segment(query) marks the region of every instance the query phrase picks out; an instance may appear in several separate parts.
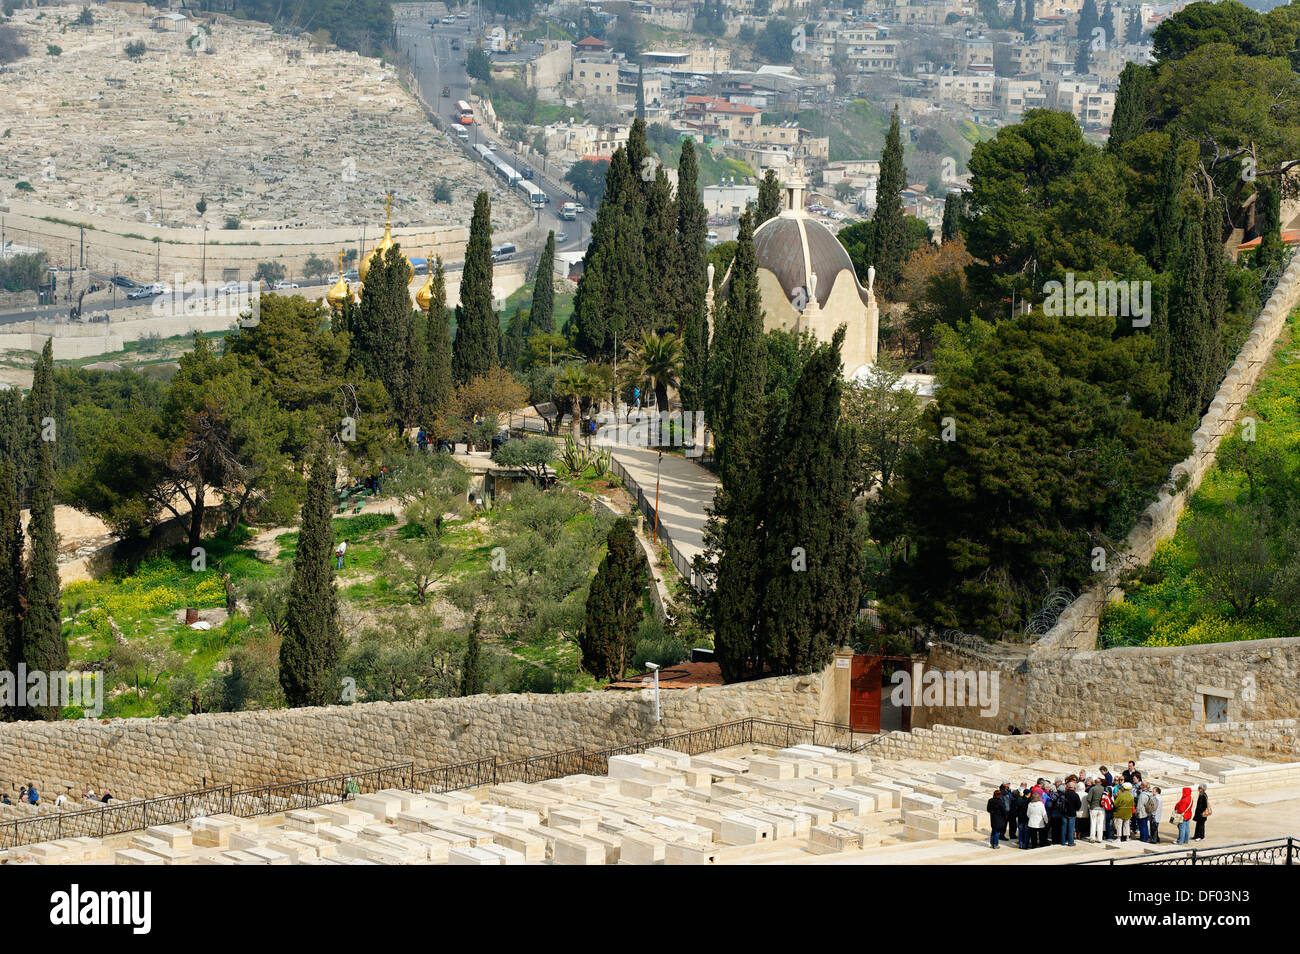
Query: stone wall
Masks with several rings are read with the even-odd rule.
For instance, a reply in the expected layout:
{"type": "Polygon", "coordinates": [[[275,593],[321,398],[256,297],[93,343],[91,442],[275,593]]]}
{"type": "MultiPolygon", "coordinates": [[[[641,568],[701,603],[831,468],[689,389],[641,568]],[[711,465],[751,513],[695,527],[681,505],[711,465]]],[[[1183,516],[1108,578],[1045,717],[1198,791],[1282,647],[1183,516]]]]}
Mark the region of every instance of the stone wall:
{"type": "Polygon", "coordinates": [[[1176,647],[1125,647],[1102,651],[1033,652],[1023,664],[978,654],[956,647],[937,645],[931,649],[926,668],[950,671],[998,668],[1000,711],[989,717],[981,716],[978,707],[919,707],[914,713],[913,726],[951,725],[1003,733],[1011,723],[1035,733],[1108,727],[1126,728],[1201,723],[1206,719],[1207,698],[1223,700],[1229,721],[1287,720],[1300,714],[1300,637],[1176,647]]]}
{"type": "Polygon", "coordinates": [[[863,752],[871,757],[889,759],[912,758],[939,761],[961,755],[1026,764],[1045,759],[1073,763],[1092,768],[1105,763],[1120,763],[1136,758],[1139,751],[1155,749],[1187,757],[1201,757],[1230,754],[1284,762],[1294,761],[1300,748],[1300,720],[1288,719],[1206,725],[1181,725],[1005,736],[969,728],[944,726],[887,735],[863,752]]]}
{"type": "Polygon", "coordinates": [[[1193,449],[1190,455],[1172,468],[1169,483],[1139,517],[1120,554],[1108,555],[1109,571],[1062,612],[1055,626],[1036,643],[1035,650],[1092,649],[1096,644],[1100,614],[1109,601],[1120,599],[1124,595],[1117,585],[1118,576],[1127,568],[1148,564],[1158,544],[1174,535],[1181,515],[1213,463],[1220,440],[1231,433],[1243,406],[1272,355],[1272,351],[1290,313],[1300,304],[1300,256],[1294,257],[1261,312],[1196,431],[1192,434],[1193,449]]]}
{"type": "Polygon", "coordinates": [[[295,778],[328,776],[412,760],[421,768],[490,756],[511,759],[580,747],[595,750],[636,740],[752,717],[809,725],[823,716],[827,671],[810,676],[776,678],[712,688],[661,691],[662,724],[654,725],[652,691],[610,691],[558,695],[524,694],[199,715],[177,718],[0,724],[0,786],[35,781],[40,791],[107,787],[120,797],[144,797],[187,790],[215,783],[250,785],[295,778]]]}

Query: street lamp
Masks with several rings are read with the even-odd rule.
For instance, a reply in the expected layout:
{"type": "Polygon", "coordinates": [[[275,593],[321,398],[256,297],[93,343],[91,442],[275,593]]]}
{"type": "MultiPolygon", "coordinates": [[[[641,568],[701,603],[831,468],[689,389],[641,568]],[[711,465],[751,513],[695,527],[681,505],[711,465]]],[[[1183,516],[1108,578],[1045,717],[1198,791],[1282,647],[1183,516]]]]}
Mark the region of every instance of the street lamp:
{"type": "Polygon", "coordinates": [[[659,671],[661,667],[658,664],[647,662],[645,666],[652,671],[654,680],[653,686],[654,694],[654,721],[658,724],[661,720],[660,700],[659,687],[659,671]]]}

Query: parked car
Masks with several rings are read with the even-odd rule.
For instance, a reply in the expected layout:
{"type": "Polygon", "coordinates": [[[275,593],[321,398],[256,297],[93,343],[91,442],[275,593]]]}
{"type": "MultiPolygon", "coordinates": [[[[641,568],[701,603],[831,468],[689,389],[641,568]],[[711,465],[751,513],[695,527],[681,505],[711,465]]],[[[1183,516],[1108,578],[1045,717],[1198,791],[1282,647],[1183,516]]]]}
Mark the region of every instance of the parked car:
{"type": "Polygon", "coordinates": [[[343,274],[344,280],[356,282],[360,280],[359,272],[356,268],[345,271],[343,274]]]}
{"type": "Polygon", "coordinates": [[[456,21],[456,17],[450,14],[443,17],[441,22],[444,24],[454,24],[456,21]]]}
{"type": "Polygon", "coordinates": [[[299,284],[285,280],[281,280],[275,282],[272,286],[272,290],[280,290],[295,289],[299,288],[299,284]]]}
{"type": "Polygon", "coordinates": [[[532,180],[535,174],[533,168],[524,166],[521,170],[522,177],[526,180],[532,180]]]}
{"type": "Polygon", "coordinates": [[[450,47],[452,51],[460,51],[461,47],[459,38],[453,38],[450,43],[450,47]]]}
{"type": "Polygon", "coordinates": [[[123,276],[114,276],[111,280],[114,285],[128,289],[135,288],[137,283],[123,276]]]}
{"type": "Polygon", "coordinates": [[[153,293],[150,286],[137,286],[129,290],[126,297],[131,300],[153,297],[153,293]]]}
{"type": "Polygon", "coordinates": [[[450,98],[450,86],[446,85],[442,87],[441,94],[442,98],[450,98]]]}
{"type": "Polygon", "coordinates": [[[568,237],[567,232],[561,231],[556,234],[555,238],[557,243],[562,243],[567,241],[568,237]]]}

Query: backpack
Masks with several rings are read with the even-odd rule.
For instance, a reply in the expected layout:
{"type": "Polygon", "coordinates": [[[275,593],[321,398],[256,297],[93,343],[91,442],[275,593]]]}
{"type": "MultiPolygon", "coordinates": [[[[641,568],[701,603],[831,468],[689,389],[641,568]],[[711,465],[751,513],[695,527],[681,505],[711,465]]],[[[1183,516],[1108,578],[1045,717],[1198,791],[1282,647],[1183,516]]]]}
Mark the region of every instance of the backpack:
{"type": "Polygon", "coordinates": [[[1102,808],[1107,811],[1113,810],[1113,799],[1111,793],[1108,791],[1104,791],[1102,799],[1102,808]]]}

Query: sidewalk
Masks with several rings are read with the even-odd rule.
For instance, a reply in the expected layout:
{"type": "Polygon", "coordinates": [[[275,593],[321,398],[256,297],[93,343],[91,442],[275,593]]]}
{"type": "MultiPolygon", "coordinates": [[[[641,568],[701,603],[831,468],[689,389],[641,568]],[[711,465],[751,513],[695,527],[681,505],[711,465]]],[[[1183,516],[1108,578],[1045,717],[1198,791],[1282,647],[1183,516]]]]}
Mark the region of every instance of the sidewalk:
{"type": "Polygon", "coordinates": [[[649,523],[653,528],[657,463],[659,467],[659,534],[661,542],[666,542],[677,569],[685,579],[690,580],[690,567],[694,557],[704,550],[704,529],[707,516],[706,510],[712,503],[718,484],[717,478],[705,468],[678,455],[664,453],[660,464],[658,452],[654,449],[623,446],[612,447],[612,458],[621,470],[629,492],[645,501],[643,509],[649,523]]]}

